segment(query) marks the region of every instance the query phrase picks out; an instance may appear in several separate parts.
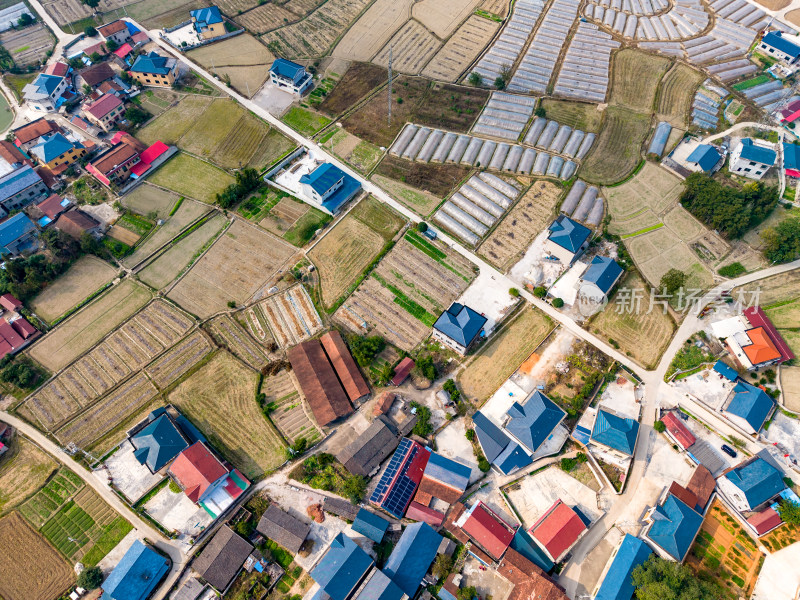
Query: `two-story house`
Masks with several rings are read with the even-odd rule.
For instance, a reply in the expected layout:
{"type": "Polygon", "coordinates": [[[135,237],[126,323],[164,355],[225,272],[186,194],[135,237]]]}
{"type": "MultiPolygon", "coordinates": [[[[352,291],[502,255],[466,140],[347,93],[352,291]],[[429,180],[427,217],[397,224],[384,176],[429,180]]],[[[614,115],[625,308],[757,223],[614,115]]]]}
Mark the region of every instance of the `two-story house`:
{"type": "Polygon", "coordinates": [[[271,83],[281,88],[286,89],[296,94],[301,95],[311,88],[313,84],[313,79],[303,66],[285,59],[279,58],[275,60],[270,68],[270,79],[271,83]]]}
{"type": "Polygon", "coordinates": [[[749,138],[743,138],[737,146],[732,151],[729,162],[729,170],[733,173],[753,179],[759,180],[775,163],[777,158],[777,154],[772,145],[766,142],[755,141],[749,138]]]}
{"type": "Polygon", "coordinates": [[[26,165],[0,178],[0,216],[4,216],[12,211],[17,210],[42,197],[48,193],[48,189],[42,179],[31,166],[26,165]]]}
{"type": "Polygon", "coordinates": [[[122,116],[125,110],[123,101],[113,94],[105,94],[96,100],[84,104],[81,111],[88,121],[106,131],[110,131],[122,116]]]}
{"type": "Polygon", "coordinates": [[[781,31],[773,31],[766,34],[761,40],[758,47],[761,51],[780,60],[789,65],[793,65],[797,64],[800,57],[800,46],[797,42],[791,39],[781,31]]]}
{"type": "Polygon", "coordinates": [[[77,142],[73,142],[68,139],[61,133],[55,133],[49,136],[41,138],[40,142],[31,149],[31,153],[38,161],[41,165],[45,166],[52,172],[57,175],[65,171],[68,167],[86,154],[86,150],[84,146],[77,142]]]}
{"type": "Polygon", "coordinates": [[[190,13],[195,30],[201,40],[208,40],[216,38],[226,34],[225,24],[219,9],[216,5],[195,10],[190,13]]]}
{"type": "Polygon", "coordinates": [[[44,112],[55,112],[63,104],[63,100],[62,96],[69,86],[68,80],[64,77],[41,73],[36,77],[32,83],[26,85],[23,89],[23,97],[26,104],[35,111],[44,112]]]}
{"type": "Polygon", "coordinates": [[[141,85],[163,87],[171,87],[176,80],[178,68],[178,64],[176,58],[169,58],[161,56],[152,50],[150,53],[139,55],[129,70],[131,77],[141,85]]]}
{"type": "Polygon", "coordinates": [[[120,46],[131,39],[131,35],[126,22],[122,20],[116,20],[97,28],[98,32],[106,42],[110,40],[120,46]]]}

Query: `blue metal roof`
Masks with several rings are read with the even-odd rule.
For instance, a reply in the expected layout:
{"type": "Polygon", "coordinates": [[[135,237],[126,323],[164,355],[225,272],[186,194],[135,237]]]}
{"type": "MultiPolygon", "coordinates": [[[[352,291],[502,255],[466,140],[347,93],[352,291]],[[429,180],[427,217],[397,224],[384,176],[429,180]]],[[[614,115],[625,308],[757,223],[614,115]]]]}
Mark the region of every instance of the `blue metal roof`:
{"type": "Polygon", "coordinates": [[[446,589],[443,586],[438,593],[438,598],[441,600],[458,600],[455,596],[446,589]]]}
{"type": "Polygon", "coordinates": [[[127,28],[128,32],[131,36],[136,34],[140,32],[140,30],[134,25],[129,21],[125,21],[125,24],[127,28]]]}
{"type": "Polygon", "coordinates": [[[143,600],[151,594],[168,570],[167,560],[148,546],[137,539],[102,584],[103,594],[103,599],[124,600],[143,600]]]}
{"type": "Polygon", "coordinates": [[[57,88],[64,78],[59,76],[40,73],[34,80],[32,83],[33,86],[37,87],[39,92],[48,95],[52,94],[57,88]]]}
{"type": "Polygon", "coordinates": [[[4,249],[9,245],[32,231],[36,229],[34,223],[23,213],[17,213],[5,221],[0,224],[0,249],[4,249]]]}
{"type": "Polygon", "coordinates": [[[170,69],[167,58],[160,55],[153,51],[149,52],[151,53],[139,55],[134,62],[130,70],[132,72],[165,75],[169,73],[170,69]]]}
{"type": "Polygon", "coordinates": [[[770,32],[761,40],[764,44],[771,46],[793,58],[800,56],[800,46],[784,37],[780,31],[776,31],[770,32]]]}
{"type": "Polygon", "coordinates": [[[743,492],[752,510],[772,498],[786,488],[781,471],[762,458],[757,457],[753,460],[733,469],[725,475],[730,482],[743,492]]]}
{"type": "Polygon", "coordinates": [[[223,21],[219,8],[216,6],[212,6],[204,8],[191,11],[190,12],[191,17],[195,19],[195,27],[198,28],[206,27],[213,24],[220,23],[223,21]]]}
{"type": "Polygon", "coordinates": [[[300,74],[305,72],[305,67],[291,61],[281,58],[275,60],[269,70],[277,75],[293,80],[300,74]]]}
{"type": "Polygon", "coordinates": [[[497,426],[492,422],[482,413],[479,411],[473,415],[472,419],[476,435],[480,445],[488,462],[494,463],[511,441],[509,437],[497,426]]]}
{"type": "Polygon", "coordinates": [[[648,149],[648,153],[656,154],[660,156],[663,154],[672,128],[671,124],[665,121],[660,121],[657,126],[652,140],[648,149]]]}
{"type": "Polygon", "coordinates": [[[631,576],[634,569],[645,562],[652,553],[651,548],[644,541],[629,534],[626,534],[621,545],[618,550],[594,599],[595,600],[631,600],[635,591],[631,580],[631,576]]]}
{"type": "Polygon", "coordinates": [[[512,441],[499,456],[495,460],[493,464],[505,475],[509,475],[519,469],[532,464],[532,457],[526,453],[522,446],[512,441]]]}
{"type": "Polygon", "coordinates": [[[718,360],[713,366],[713,370],[720,374],[724,377],[731,381],[735,381],[738,377],[738,372],[733,368],[722,361],[718,360]]]}
{"type": "Polygon", "coordinates": [[[778,154],[772,149],[757,145],[756,146],[751,138],[744,138],[741,140],[742,146],[742,150],[741,155],[742,159],[752,161],[771,166],[774,165],[778,154]]]}
{"type": "Polygon", "coordinates": [[[424,475],[450,486],[465,491],[468,485],[471,472],[470,467],[453,460],[440,455],[432,451],[425,469],[424,475]]]}
{"type": "Polygon", "coordinates": [[[472,309],[459,303],[454,302],[447,310],[442,313],[435,323],[433,327],[440,332],[465,347],[469,346],[472,341],[477,337],[488,319],[472,309]]]}
{"type": "Polygon", "coordinates": [[[416,522],[407,527],[392,552],[383,570],[410,598],[416,594],[422,580],[426,574],[438,551],[439,546],[443,538],[431,526],[424,522],[416,522]]]}
{"type": "Polygon", "coordinates": [[[612,448],[631,456],[634,450],[639,428],[639,423],[633,419],[620,417],[602,410],[598,410],[591,436],[591,439],[612,448]]]}
{"type": "Polygon", "coordinates": [[[563,419],[566,415],[565,411],[559,407],[546,396],[537,390],[531,396],[524,405],[514,402],[506,413],[511,419],[506,425],[507,431],[532,452],[536,451],[563,419]]]}
{"type": "Polygon", "coordinates": [[[609,292],[619,277],[623,273],[623,269],[611,258],[602,256],[595,256],[591,262],[588,268],[581,278],[594,284],[605,294],[609,292]]]}
{"type": "Polygon", "coordinates": [[[707,144],[699,144],[688,157],[687,161],[691,163],[696,163],[705,172],[711,171],[719,161],[721,157],[715,147],[707,144]]]}
{"type": "Polygon", "coordinates": [[[374,513],[371,512],[364,508],[360,508],[352,525],[352,529],[377,543],[380,543],[390,524],[387,520],[374,513]]]}
{"type": "Polygon", "coordinates": [[[568,250],[573,253],[577,253],[589,237],[591,233],[590,229],[574,221],[565,215],[562,214],[550,225],[549,229],[550,233],[548,239],[554,243],[568,250]]]}
{"type": "Polygon", "coordinates": [[[669,494],[663,505],[657,506],[652,514],[653,524],[646,536],[658,545],[677,561],[682,561],[687,553],[703,522],[703,517],[672,494],[669,494]]]}
{"type": "Polygon", "coordinates": [[[318,194],[323,195],[327,192],[342,179],[345,174],[343,171],[331,163],[323,163],[312,172],[304,175],[300,179],[300,183],[309,184],[318,194]]]}
{"type": "Polygon", "coordinates": [[[734,387],[732,400],[726,410],[730,413],[742,418],[757,432],[760,430],[774,406],[774,400],[761,389],[743,381],[739,381],[734,387]]]}
{"type": "Polygon", "coordinates": [[[55,133],[48,137],[43,137],[37,145],[31,148],[31,153],[41,161],[47,163],[70,151],[76,147],[83,147],[79,144],[74,144],[68,140],[65,136],[60,133],[55,133]]]}
{"type": "Polygon", "coordinates": [[[340,532],[333,540],[330,547],[318,564],[311,570],[310,575],[333,600],[346,600],[361,581],[371,567],[373,562],[369,555],[351,539],[340,532]]]}
{"type": "Polygon", "coordinates": [[[3,201],[15,195],[21,191],[41,181],[41,178],[30,165],[26,165],[1,177],[0,178],[0,201],[3,201]]]}
{"type": "Polygon", "coordinates": [[[800,146],[794,144],[783,142],[784,167],[785,169],[800,170],[800,146]]]}
{"type": "Polygon", "coordinates": [[[510,547],[538,566],[547,573],[553,569],[554,565],[553,561],[548,557],[544,551],[521,526],[512,539],[510,547]]]}
{"type": "Polygon", "coordinates": [[[136,450],[134,454],[139,462],[148,466],[151,471],[155,473],[165,466],[189,445],[168,415],[163,414],[155,419],[139,432],[132,437],[131,441],[136,450]]]}
{"type": "Polygon", "coordinates": [[[376,569],[367,582],[358,594],[353,600],[402,600],[404,595],[402,590],[383,572],[376,569]]]}

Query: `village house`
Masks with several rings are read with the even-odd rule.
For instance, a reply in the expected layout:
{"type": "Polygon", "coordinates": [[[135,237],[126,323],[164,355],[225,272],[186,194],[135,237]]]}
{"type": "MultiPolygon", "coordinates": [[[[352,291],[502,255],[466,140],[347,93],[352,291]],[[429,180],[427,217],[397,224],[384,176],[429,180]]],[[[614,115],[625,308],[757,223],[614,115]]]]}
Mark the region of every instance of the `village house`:
{"type": "Polygon", "coordinates": [[[663,502],[657,505],[649,511],[645,518],[648,523],[645,533],[645,538],[650,541],[657,553],[663,558],[679,562],[683,562],[699,531],[703,521],[703,516],[672,493],[667,492],[663,502]]]}
{"type": "Polygon", "coordinates": [[[310,526],[284,511],[273,503],[266,509],[257,525],[256,530],[269,539],[279,544],[293,554],[298,553],[310,532],[310,526]]]}
{"type": "Polygon", "coordinates": [[[49,190],[41,178],[31,166],[26,165],[1,177],[0,179],[0,216],[4,216],[12,211],[17,210],[44,196],[49,190]]]}
{"type": "Polygon", "coordinates": [[[751,179],[760,180],[765,173],[775,164],[777,158],[777,154],[772,145],[766,142],[760,141],[755,141],[749,138],[743,138],[732,151],[729,161],[729,170],[733,173],[747,177],[751,179]]]}
{"type": "Polygon", "coordinates": [[[225,24],[219,9],[216,5],[195,10],[190,12],[194,27],[198,35],[199,39],[204,41],[213,39],[226,34],[225,24]]]}
{"type": "Polygon", "coordinates": [[[441,342],[463,356],[467,353],[470,348],[483,334],[483,328],[487,321],[487,318],[465,305],[455,302],[441,314],[433,326],[432,335],[433,339],[441,342]]]}
{"type": "Polygon", "coordinates": [[[237,534],[228,525],[223,525],[203,549],[199,556],[192,562],[192,568],[206,582],[223,595],[241,570],[245,561],[254,549],[253,545],[237,534]]]}
{"type": "Polygon", "coordinates": [[[0,256],[18,256],[21,252],[35,249],[36,245],[37,230],[33,222],[23,213],[18,213],[0,223],[0,256]]]}
{"type": "Polygon", "coordinates": [[[353,409],[347,393],[342,386],[335,370],[324,350],[319,340],[312,339],[295,346],[288,351],[288,358],[301,389],[311,409],[315,419],[321,427],[346,416],[352,413],[353,409]]]}
{"type": "Polygon", "coordinates": [[[97,28],[98,32],[102,37],[105,42],[112,41],[118,46],[120,46],[131,39],[131,35],[127,23],[122,20],[116,20],[97,28]]]}
{"type": "Polygon", "coordinates": [[[722,166],[723,161],[723,157],[715,147],[709,144],[699,144],[687,157],[685,166],[690,170],[696,172],[712,173],[722,166]]]}
{"type": "Polygon", "coordinates": [[[123,135],[112,139],[113,146],[109,149],[92,159],[90,163],[86,165],[86,170],[90,173],[99,181],[108,187],[125,183],[131,177],[131,169],[140,162],[140,154],[145,148],[138,140],[128,135],[123,135]]]}
{"type": "Polygon", "coordinates": [[[298,95],[304,94],[313,84],[313,79],[303,66],[285,59],[277,58],[270,67],[270,79],[271,83],[281,88],[286,89],[298,95]]]}
{"type": "Polygon", "coordinates": [[[59,126],[53,121],[49,120],[44,117],[41,117],[10,132],[14,135],[16,145],[23,151],[27,152],[32,147],[37,144],[40,138],[49,134],[61,132],[59,126]]]}
{"type": "Polygon", "coordinates": [[[85,103],[82,108],[82,112],[89,121],[98,127],[105,131],[110,131],[122,117],[125,110],[124,103],[116,96],[112,94],[104,94],[99,99],[85,103]]]}
{"type": "Polygon", "coordinates": [[[38,220],[38,225],[43,228],[55,221],[62,213],[69,209],[72,205],[71,201],[56,194],[52,194],[44,200],[36,204],[36,208],[43,214],[38,220]]]}
{"type": "Polygon", "coordinates": [[[754,386],[744,381],[738,381],[734,387],[724,406],[724,410],[728,419],[750,434],[758,433],[775,408],[775,402],[763,389],[754,386]]]}
{"type": "Polygon", "coordinates": [[[102,583],[103,600],[145,600],[152,594],[169,570],[169,561],[149,546],[137,539],[102,583]]]}
{"type": "Polygon", "coordinates": [[[304,197],[320,207],[325,211],[333,214],[344,204],[355,196],[361,189],[361,184],[355,179],[331,163],[323,163],[311,172],[301,176],[299,180],[300,187],[304,197]]]}
{"type": "Polygon", "coordinates": [[[178,61],[174,58],[169,58],[161,56],[152,50],[150,53],[139,55],[134,62],[129,71],[131,77],[141,85],[160,87],[171,87],[174,83],[176,79],[178,71],[178,61]]]}
{"type": "Polygon", "coordinates": [[[69,82],[67,78],[41,73],[31,83],[26,85],[23,89],[23,99],[26,104],[35,111],[44,112],[54,112],[58,110],[64,102],[63,94],[69,89],[69,82]]]}
{"type": "Polygon", "coordinates": [[[546,253],[556,258],[566,265],[572,265],[587,248],[591,232],[588,228],[562,214],[548,227],[549,234],[543,246],[546,253]]]}
{"type": "Polygon", "coordinates": [[[577,512],[559,499],[529,528],[529,533],[544,550],[549,558],[555,563],[561,562],[569,551],[589,529],[577,512]]]}
{"type": "Polygon", "coordinates": [[[107,62],[101,62],[86,68],[82,70],[77,74],[76,79],[77,84],[84,92],[83,88],[87,87],[93,90],[99,87],[102,83],[113,80],[116,75],[114,71],[107,62]]]}
{"type": "Polygon", "coordinates": [[[35,146],[31,148],[31,155],[35,157],[40,164],[48,169],[55,175],[59,175],[85,155],[87,151],[83,144],[69,140],[62,133],[55,133],[49,136],[41,138],[40,142],[35,146]]]}
{"type": "Polygon", "coordinates": [[[0,176],[3,176],[26,165],[33,166],[33,161],[25,154],[13,143],[6,140],[0,140],[0,176]]]}
{"type": "Polygon", "coordinates": [[[793,40],[789,39],[788,35],[780,31],[771,31],[761,38],[758,48],[762,51],[789,65],[795,65],[800,57],[800,45],[793,40]]]}
{"type": "Polygon", "coordinates": [[[593,596],[593,600],[631,600],[635,590],[633,586],[631,577],[635,568],[643,564],[651,556],[652,551],[646,542],[626,532],[621,542],[614,551],[600,578],[600,584],[593,596]]]}
{"type": "Polygon", "coordinates": [[[54,228],[78,240],[86,234],[97,236],[101,234],[101,223],[87,213],[77,208],[63,213],[58,218],[55,222],[54,228]]]}
{"type": "Polygon", "coordinates": [[[596,304],[599,304],[607,300],[613,288],[622,276],[624,272],[617,262],[610,258],[602,256],[595,256],[584,273],[582,275],[579,284],[579,295],[596,304]]]}
{"type": "Polygon", "coordinates": [[[622,459],[632,457],[634,452],[639,431],[639,422],[633,419],[619,416],[601,408],[597,412],[590,439],[592,444],[622,459]]]}

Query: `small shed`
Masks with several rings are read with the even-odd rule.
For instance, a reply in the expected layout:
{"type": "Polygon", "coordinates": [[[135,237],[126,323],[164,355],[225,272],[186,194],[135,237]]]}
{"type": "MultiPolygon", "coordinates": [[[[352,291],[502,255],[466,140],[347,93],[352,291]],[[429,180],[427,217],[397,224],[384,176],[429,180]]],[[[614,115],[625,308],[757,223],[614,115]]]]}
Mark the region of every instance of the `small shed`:
{"type": "Polygon", "coordinates": [[[415,362],[409,357],[405,357],[400,362],[394,371],[394,375],[391,381],[392,385],[397,386],[401,385],[406,379],[415,366],[415,362]]]}
{"type": "Polygon", "coordinates": [[[361,508],[358,513],[352,525],[352,529],[356,532],[368,538],[377,543],[381,542],[390,524],[387,520],[364,508],[361,508]]]}

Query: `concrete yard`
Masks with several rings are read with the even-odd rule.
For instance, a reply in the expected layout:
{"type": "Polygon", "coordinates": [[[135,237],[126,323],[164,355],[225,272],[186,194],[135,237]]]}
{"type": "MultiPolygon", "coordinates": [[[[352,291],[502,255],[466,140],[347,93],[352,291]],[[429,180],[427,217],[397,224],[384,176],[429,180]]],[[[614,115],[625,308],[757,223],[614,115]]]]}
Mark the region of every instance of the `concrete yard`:
{"type": "Polygon", "coordinates": [[[507,580],[500,576],[492,569],[487,569],[482,563],[472,556],[468,556],[464,564],[462,571],[463,579],[461,585],[462,587],[475,586],[478,598],[486,598],[491,595],[492,600],[506,600],[510,595],[513,589],[513,585],[507,580]]]}
{"type": "Polygon", "coordinates": [[[672,384],[676,391],[682,394],[688,394],[711,408],[715,410],[721,409],[729,395],[734,385],[734,383],[722,377],[713,370],[705,370],[699,373],[674,382],[672,384]]]}
{"type": "Polygon", "coordinates": [[[196,536],[213,521],[212,517],[202,508],[193,503],[183,492],[179,493],[173,492],[167,485],[144,505],[146,512],[169,531],[177,531],[181,537],[196,536]]]}
{"type": "Polygon", "coordinates": [[[487,318],[487,322],[483,329],[489,336],[498,323],[502,321],[519,300],[510,296],[508,288],[505,284],[495,279],[490,271],[481,271],[474,281],[463,293],[457,302],[466,305],[487,318]]]}
{"type": "Polygon", "coordinates": [[[601,407],[609,409],[618,415],[638,420],[640,412],[640,405],[636,400],[635,386],[632,381],[623,377],[610,383],[604,392],[599,403],[601,407]]]}
{"type": "Polygon", "coordinates": [[[800,571],[797,567],[800,562],[800,543],[796,543],[767,556],[756,584],[751,600],[794,600],[800,592],[800,571]]]}
{"type": "Polygon", "coordinates": [[[284,114],[294,102],[296,98],[292,93],[281,89],[272,84],[268,80],[252,98],[253,102],[270,113],[275,116],[280,116],[284,114]]]}
{"type": "Polygon", "coordinates": [[[795,460],[800,459],[800,422],[796,419],[789,417],[778,410],[768,429],[764,432],[765,436],[770,442],[778,444],[780,449],[790,453],[795,460]]]}
{"type": "Polygon", "coordinates": [[[136,529],[132,529],[97,565],[103,571],[104,575],[108,575],[116,566],[135,541],[140,538],[140,534],[136,529]]]}
{"type": "Polygon", "coordinates": [[[465,434],[466,430],[463,417],[453,421],[436,436],[435,440],[437,452],[443,456],[470,467],[471,471],[470,478],[470,484],[472,484],[480,478],[483,474],[478,467],[474,459],[474,455],[471,443],[466,438],[465,434]]]}
{"type": "Polygon", "coordinates": [[[138,462],[133,453],[134,449],[131,443],[126,440],[114,454],[104,462],[106,469],[100,469],[92,473],[104,483],[108,482],[106,477],[111,476],[114,485],[129,501],[134,502],[143,496],[163,478],[158,475],[153,475],[147,467],[138,462]]]}

